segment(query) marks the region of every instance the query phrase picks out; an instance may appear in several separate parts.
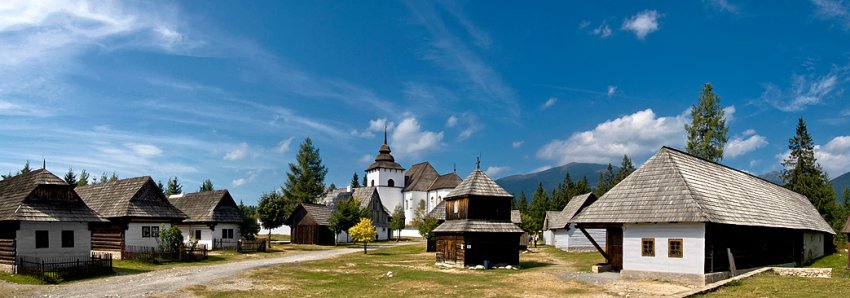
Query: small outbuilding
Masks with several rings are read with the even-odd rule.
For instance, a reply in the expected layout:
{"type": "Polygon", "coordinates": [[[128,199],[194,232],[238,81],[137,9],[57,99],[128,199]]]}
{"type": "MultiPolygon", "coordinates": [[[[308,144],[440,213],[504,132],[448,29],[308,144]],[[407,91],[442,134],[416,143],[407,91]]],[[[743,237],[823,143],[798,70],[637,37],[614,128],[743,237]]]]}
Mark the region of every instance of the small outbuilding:
{"type": "MultiPolygon", "coordinates": [[[[847,236],[848,242],[846,248],[850,249],[850,217],[848,217],[848,218],[844,226],[843,225],[842,233],[845,233],[847,236]]],[[[848,259],[848,267],[846,268],[850,269],[850,256],[848,259]]]]}
{"type": "Polygon", "coordinates": [[[186,241],[195,241],[199,244],[206,245],[207,249],[236,248],[241,236],[240,226],[244,221],[238,206],[227,189],[173,195],[168,198],[172,204],[189,217],[178,225],[186,241]]]}
{"type": "Polygon", "coordinates": [[[291,230],[291,243],[298,244],[334,245],[334,233],[329,226],[329,220],[333,211],[327,205],[308,203],[304,202],[299,204],[293,211],[288,220],[291,230]]]}
{"type": "Polygon", "coordinates": [[[436,237],[436,260],[439,265],[463,267],[482,265],[501,266],[508,265],[519,266],[519,237],[525,232],[511,221],[511,203],[513,196],[497,184],[478,168],[445,197],[445,221],[432,231],[436,237]]]}
{"type": "Polygon", "coordinates": [[[583,209],[597,200],[596,196],[592,193],[587,193],[582,195],[574,196],[564,208],[562,211],[547,211],[544,220],[543,226],[544,230],[543,233],[544,243],[566,251],[595,251],[597,246],[606,246],[605,240],[606,234],[605,229],[579,229],[575,223],[571,223],[570,220],[583,209]]]}
{"type": "Polygon", "coordinates": [[[744,269],[780,265],[800,265],[831,252],[833,231],[806,197],[763,179],[718,163],[702,159],[672,148],[664,147],[642,166],[569,221],[579,224],[579,228],[607,228],[606,249],[600,251],[614,270],[620,270],[621,278],[664,280],[702,285],[726,278],[744,269]]]}

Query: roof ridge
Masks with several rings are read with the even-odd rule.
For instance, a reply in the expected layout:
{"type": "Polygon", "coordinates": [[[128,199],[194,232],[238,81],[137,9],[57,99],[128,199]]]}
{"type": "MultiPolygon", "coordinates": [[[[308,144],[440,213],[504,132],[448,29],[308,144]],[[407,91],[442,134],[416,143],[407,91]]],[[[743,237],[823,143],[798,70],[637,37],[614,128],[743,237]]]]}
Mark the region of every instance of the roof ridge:
{"type": "MultiPolygon", "coordinates": [[[[675,159],[670,155],[670,152],[665,152],[666,156],[669,160],[674,166],[674,171],[683,182],[688,190],[688,197],[693,203],[697,208],[697,210],[704,221],[708,222],[713,222],[706,214],[704,208],[695,197],[694,191],[691,187],[688,181],[684,176],[679,168],[679,166],[675,159]]],[[[662,147],[665,148],[672,149],[668,147],[662,147]]],[[[673,149],[674,151],[679,151],[674,149],[673,149]]]]}

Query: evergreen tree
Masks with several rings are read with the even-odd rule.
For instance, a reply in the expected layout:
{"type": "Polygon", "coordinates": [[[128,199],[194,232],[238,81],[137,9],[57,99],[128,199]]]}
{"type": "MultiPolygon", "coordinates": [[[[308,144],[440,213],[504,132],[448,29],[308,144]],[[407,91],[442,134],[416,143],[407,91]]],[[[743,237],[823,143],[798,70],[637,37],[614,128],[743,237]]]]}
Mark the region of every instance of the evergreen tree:
{"type": "Polygon", "coordinates": [[[609,163],[605,172],[601,172],[599,175],[599,180],[595,189],[594,193],[597,197],[601,197],[603,195],[615,185],[615,180],[616,176],[613,170],[613,166],[609,163]]]}
{"type": "MultiPolygon", "coordinates": [[[[390,222],[390,229],[398,231],[397,242],[400,240],[400,234],[401,230],[405,228],[405,220],[406,220],[403,209],[401,204],[398,204],[394,210],[390,222]]],[[[355,179],[352,181],[356,181],[359,179],[355,179]]]]}
{"type": "Polygon", "coordinates": [[[325,193],[324,177],[327,173],[327,169],[322,165],[322,161],[319,153],[319,149],[313,146],[312,141],[308,136],[300,146],[299,152],[296,156],[296,163],[289,163],[289,173],[287,173],[287,180],[282,188],[283,195],[290,201],[299,203],[304,202],[314,203],[316,199],[325,193]]]}
{"type": "Polygon", "coordinates": [[[214,190],[214,188],[213,184],[210,179],[205,179],[199,189],[199,192],[210,191],[214,190]]]}
{"type": "Polygon", "coordinates": [[[713,92],[713,86],[709,83],[705,83],[702,92],[698,98],[698,103],[691,106],[691,111],[692,121],[690,125],[686,124],[685,128],[687,132],[687,152],[704,159],[716,162],[722,159],[724,147],[727,141],[727,134],[728,128],[725,121],[724,112],[720,104],[720,97],[713,92]]]}
{"type": "Polygon", "coordinates": [[[353,175],[350,185],[352,189],[361,187],[360,186],[360,180],[357,173],[355,172],[353,175]]]}
{"type": "Polygon", "coordinates": [[[566,173],[563,182],[553,191],[552,200],[552,210],[563,210],[570,200],[575,194],[573,194],[573,189],[575,186],[573,182],[569,173],[566,173]]]}
{"type": "Polygon", "coordinates": [[[581,180],[575,184],[574,194],[577,195],[585,194],[591,192],[591,190],[589,182],[586,176],[583,176],[581,180]]]}
{"type": "Polygon", "coordinates": [[[844,191],[843,192],[843,203],[846,210],[850,211],[850,187],[845,187],[844,191]]]}
{"type": "Polygon", "coordinates": [[[172,178],[171,178],[167,181],[167,185],[165,191],[166,196],[168,196],[182,193],[182,186],[179,182],[177,177],[176,176],[172,178]]]}
{"type": "Polygon", "coordinates": [[[634,165],[633,165],[631,160],[628,155],[624,155],[623,159],[614,179],[614,185],[619,183],[635,171],[634,165]]]}
{"type": "Polygon", "coordinates": [[[527,198],[523,190],[520,195],[519,201],[518,201],[517,205],[517,209],[520,210],[521,213],[525,213],[528,212],[528,203],[527,198]]]}
{"type": "Polygon", "coordinates": [[[23,168],[19,171],[17,175],[26,174],[32,172],[29,161],[27,160],[23,168]]]}
{"type": "Polygon", "coordinates": [[[76,186],[77,182],[77,177],[72,168],[69,167],[69,169],[67,173],[65,175],[63,179],[67,184],[76,186]]]}
{"type": "Polygon", "coordinates": [[[548,210],[549,203],[549,199],[547,193],[543,190],[542,183],[539,183],[537,189],[533,195],[533,196],[529,210],[530,221],[528,225],[529,229],[534,232],[542,230],[542,224],[544,220],[546,211],[548,210]]]}
{"type": "Polygon", "coordinates": [[[78,186],[84,186],[89,184],[90,175],[85,169],[81,171],[79,175],[79,178],[76,184],[78,186]]]}
{"type": "Polygon", "coordinates": [[[157,186],[162,194],[167,196],[166,191],[165,193],[165,188],[161,180],[158,180],[157,185],[157,186]]]}
{"type": "Polygon", "coordinates": [[[337,186],[333,183],[332,183],[327,187],[326,192],[327,193],[331,192],[337,189],[337,186]]]}
{"type": "Polygon", "coordinates": [[[107,181],[109,182],[113,182],[119,180],[119,178],[116,172],[114,170],[112,174],[107,181]]]}
{"type": "Polygon", "coordinates": [[[269,246],[271,241],[271,230],[280,227],[285,223],[288,213],[285,213],[286,205],[285,198],[276,191],[273,191],[269,193],[263,193],[261,196],[257,206],[257,216],[261,223],[262,227],[268,230],[268,240],[269,246]]]}

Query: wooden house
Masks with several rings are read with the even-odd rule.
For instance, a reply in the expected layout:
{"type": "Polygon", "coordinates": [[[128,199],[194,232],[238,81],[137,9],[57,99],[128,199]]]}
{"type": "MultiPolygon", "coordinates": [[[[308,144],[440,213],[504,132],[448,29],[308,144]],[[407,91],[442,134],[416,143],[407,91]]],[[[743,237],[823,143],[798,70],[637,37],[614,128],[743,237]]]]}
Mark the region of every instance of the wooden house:
{"type": "Polygon", "coordinates": [[[332,212],[331,208],[325,205],[308,203],[301,203],[295,208],[290,216],[287,220],[291,228],[291,243],[298,244],[334,245],[334,233],[329,226],[329,222],[332,212]]]}
{"type": "Polygon", "coordinates": [[[158,247],[160,230],[181,222],[189,217],[171,204],[153,180],[149,176],[145,176],[77,187],[75,190],[86,204],[108,222],[92,225],[92,250],[110,252],[120,258],[121,253],[127,246],[150,247],[158,247]]]}
{"type": "MultiPolygon", "coordinates": [[[[445,201],[441,201],[437,206],[426,215],[428,216],[437,219],[438,223],[441,224],[446,221],[446,205],[445,201]]],[[[520,210],[511,210],[510,221],[519,227],[522,223],[522,219],[521,215],[520,210]]],[[[520,236],[519,243],[519,250],[526,250],[528,246],[529,241],[527,232],[523,232],[520,236]]],[[[436,239],[428,239],[426,249],[427,252],[436,252],[436,239]]]]}
{"type": "Polygon", "coordinates": [[[574,196],[564,208],[562,211],[547,211],[544,219],[543,228],[543,235],[544,243],[566,251],[595,251],[595,246],[590,242],[590,238],[596,239],[598,245],[605,246],[605,241],[606,233],[605,229],[587,229],[585,230],[591,237],[586,236],[582,231],[577,228],[575,223],[571,223],[570,220],[583,209],[597,200],[596,196],[592,193],[587,193],[582,195],[574,196]]]}
{"type": "Polygon", "coordinates": [[[0,181],[0,271],[14,272],[16,263],[19,257],[45,258],[64,257],[86,259],[91,256],[91,239],[90,224],[104,221],[95,212],[89,208],[74,190],[73,186],[68,184],[45,169],[40,169],[0,181]]]}
{"type": "Polygon", "coordinates": [[[186,241],[197,241],[198,244],[202,244],[211,249],[226,248],[234,248],[241,237],[240,226],[244,220],[237,205],[228,190],[214,190],[177,195],[169,197],[171,203],[189,217],[178,225],[186,241]]]}
{"type": "Polygon", "coordinates": [[[519,266],[519,238],[523,231],[515,224],[511,222],[511,203],[513,196],[502,188],[479,169],[476,170],[444,198],[445,202],[445,215],[446,221],[441,224],[433,231],[436,237],[436,260],[438,264],[452,266],[467,266],[486,265],[499,266],[506,265],[519,266]]]}
{"type": "Polygon", "coordinates": [[[666,280],[703,285],[739,272],[743,269],[774,265],[799,265],[830,252],[833,231],[806,197],[753,175],[670,148],[664,147],[642,166],[573,218],[579,229],[594,228],[607,228],[606,250],[598,249],[615,270],[620,270],[621,278],[666,280]]]}

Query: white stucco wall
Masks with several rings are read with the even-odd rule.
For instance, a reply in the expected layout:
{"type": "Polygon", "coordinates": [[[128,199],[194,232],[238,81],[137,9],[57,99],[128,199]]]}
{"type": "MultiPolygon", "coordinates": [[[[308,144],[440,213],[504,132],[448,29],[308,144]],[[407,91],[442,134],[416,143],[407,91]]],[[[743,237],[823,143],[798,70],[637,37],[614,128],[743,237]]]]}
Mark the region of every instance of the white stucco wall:
{"type": "Polygon", "coordinates": [[[20,227],[16,234],[17,255],[22,256],[46,258],[53,257],[67,257],[69,258],[78,257],[82,258],[90,256],[91,250],[91,233],[89,229],[89,223],[83,222],[32,222],[24,221],[20,223],[20,227]],[[35,230],[48,230],[49,240],[49,247],[45,248],[35,248],[35,230]],[[70,248],[63,248],[61,234],[63,230],[70,230],[74,231],[74,247],[70,248]]]}
{"type": "Polygon", "coordinates": [[[191,240],[197,240],[194,236],[195,234],[195,230],[201,230],[201,239],[198,240],[199,245],[201,244],[206,245],[207,249],[213,249],[213,239],[218,240],[222,239],[222,229],[234,229],[234,239],[226,239],[226,241],[238,241],[241,237],[239,226],[238,224],[228,223],[220,223],[216,225],[214,230],[212,230],[206,225],[201,224],[199,225],[178,225],[179,230],[180,229],[184,239],[187,243],[191,240]]]}
{"type": "Polygon", "coordinates": [[[704,274],[705,248],[705,225],[701,223],[664,223],[660,224],[625,224],[623,228],[623,270],[676,273],[699,274],[704,274]],[[683,258],[668,257],[668,242],[671,238],[683,240],[683,258]],[[643,238],[655,238],[655,256],[642,256],[641,242],[643,238]]]}
{"type": "Polygon", "coordinates": [[[555,238],[554,240],[555,234],[554,230],[544,230],[542,234],[543,238],[544,244],[554,246],[555,244],[555,238]]]}
{"type": "Polygon", "coordinates": [[[404,186],[404,170],[386,169],[380,168],[382,169],[374,169],[366,173],[367,184],[366,186],[388,186],[388,182],[391,178],[394,182],[394,187],[403,188],[404,186]],[[374,180],[374,185],[372,183],[374,180]]]}
{"type": "MultiPolygon", "coordinates": [[[[405,224],[411,224],[415,216],[416,208],[418,208],[420,201],[426,201],[427,192],[423,191],[408,191],[403,193],[404,203],[403,209],[405,213],[405,224]]],[[[392,211],[395,209],[390,209],[388,210],[392,211]]],[[[426,204],[426,211],[427,209],[427,202],[426,204]]],[[[383,194],[382,197],[383,200],[383,194]]]]}
{"type": "MultiPolygon", "coordinates": [[[[386,227],[376,227],[376,240],[388,240],[390,230],[386,227]]],[[[348,236],[347,232],[341,232],[341,233],[337,235],[337,241],[341,243],[344,242],[349,242],[354,240],[348,237],[348,236]]],[[[395,234],[392,235],[395,236],[395,234]]]]}
{"type": "Polygon", "coordinates": [[[807,231],[803,233],[804,241],[804,262],[817,258],[824,255],[824,233],[818,232],[807,231]]]}
{"type": "Polygon", "coordinates": [[[427,202],[426,204],[427,212],[429,212],[435,208],[443,199],[446,195],[450,193],[453,189],[439,189],[435,190],[427,192],[427,202]]]}
{"type": "Polygon", "coordinates": [[[402,203],[403,196],[402,195],[402,188],[394,187],[378,187],[377,190],[379,194],[382,203],[391,214],[398,205],[402,203]]]}
{"type": "Polygon", "coordinates": [[[165,229],[171,227],[171,224],[166,222],[162,222],[160,223],[132,223],[128,224],[128,228],[125,232],[125,244],[132,246],[157,247],[159,246],[159,237],[143,237],[142,227],[160,227],[160,233],[165,229]]]}

